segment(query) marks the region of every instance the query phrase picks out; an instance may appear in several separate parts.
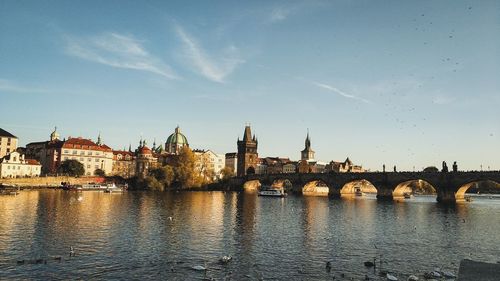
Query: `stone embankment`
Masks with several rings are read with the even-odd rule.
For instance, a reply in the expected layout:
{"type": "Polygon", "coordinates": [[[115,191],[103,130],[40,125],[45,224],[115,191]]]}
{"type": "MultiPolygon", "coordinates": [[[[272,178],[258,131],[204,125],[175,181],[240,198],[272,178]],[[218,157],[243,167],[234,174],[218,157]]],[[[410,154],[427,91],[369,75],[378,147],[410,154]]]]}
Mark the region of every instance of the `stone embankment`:
{"type": "Polygon", "coordinates": [[[77,177],[61,176],[56,177],[46,177],[24,178],[12,178],[0,179],[0,185],[7,186],[30,187],[35,188],[56,187],[60,186],[62,182],[68,182],[71,184],[79,184],[96,183],[100,183],[105,182],[105,177],[77,177]]]}

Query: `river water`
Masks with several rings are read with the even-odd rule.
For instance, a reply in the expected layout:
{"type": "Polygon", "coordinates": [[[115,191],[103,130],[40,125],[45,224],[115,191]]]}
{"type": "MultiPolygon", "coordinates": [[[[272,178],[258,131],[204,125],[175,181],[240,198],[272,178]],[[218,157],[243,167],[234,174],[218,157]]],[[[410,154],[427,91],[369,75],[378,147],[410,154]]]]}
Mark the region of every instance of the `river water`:
{"type": "Polygon", "coordinates": [[[410,274],[420,275],[437,267],[457,273],[460,259],[467,258],[490,262],[500,261],[500,201],[486,197],[454,206],[444,206],[436,203],[434,197],[419,197],[403,202],[381,202],[370,196],[353,199],[331,199],[324,197],[290,196],[286,198],[262,198],[253,193],[219,192],[182,192],[178,193],[130,192],[122,194],[110,194],[89,191],[81,193],[52,190],[22,191],[18,196],[0,196],[0,279],[128,279],[199,280],[212,277],[219,280],[332,280],[333,276],[338,280],[349,279],[360,280],[367,275],[377,280],[386,280],[377,274],[380,268],[391,271],[403,281],[410,274]],[[377,257],[377,273],[362,264],[377,257]],[[234,257],[228,264],[219,264],[218,259],[225,254],[234,257]],[[196,265],[206,266],[207,272],[192,270],[196,265]],[[332,272],[325,271],[325,261],[331,261],[332,272]],[[74,247],[75,257],[69,257],[70,246],[74,247]],[[36,264],[35,259],[41,259],[41,264],[36,264]],[[16,263],[25,259],[24,265],[16,263]]]}

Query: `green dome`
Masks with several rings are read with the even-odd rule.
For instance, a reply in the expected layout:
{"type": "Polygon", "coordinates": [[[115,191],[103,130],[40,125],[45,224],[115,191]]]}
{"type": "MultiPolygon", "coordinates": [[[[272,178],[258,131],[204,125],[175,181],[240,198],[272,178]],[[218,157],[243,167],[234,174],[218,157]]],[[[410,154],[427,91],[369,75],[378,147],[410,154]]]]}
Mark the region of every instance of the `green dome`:
{"type": "Polygon", "coordinates": [[[175,132],[168,137],[166,142],[166,146],[171,145],[169,144],[184,145],[188,145],[188,142],[186,137],[180,132],[180,128],[178,126],[175,130],[175,132]]]}

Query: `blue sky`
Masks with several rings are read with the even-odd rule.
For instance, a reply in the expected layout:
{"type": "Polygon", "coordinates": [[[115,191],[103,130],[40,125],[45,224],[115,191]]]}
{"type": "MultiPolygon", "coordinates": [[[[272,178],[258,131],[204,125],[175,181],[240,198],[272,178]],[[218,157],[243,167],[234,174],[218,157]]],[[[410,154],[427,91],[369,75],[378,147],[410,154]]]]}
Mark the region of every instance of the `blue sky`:
{"type": "Polygon", "coordinates": [[[242,135],[245,123],[250,123],[259,140],[259,155],[299,158],[308,127],[317,158],[322,161],[350,159],[373,170],[381,169],[382,163],[405,171],[457,160],[460,169],[500,169],[500,1],[244,1],[81,1],[7,1],[0,1],[0,108],[2,112],[1,127],[18,136],[21,144],[47,139],[55,125],[63,137],[80,136],[95,139],[100,131],[106,144],[118,149],[137,145],[140,138],[163,143],[178,124],[194,148],[211,149],[219,153],[236,151],[236,138],[242,135]]]}

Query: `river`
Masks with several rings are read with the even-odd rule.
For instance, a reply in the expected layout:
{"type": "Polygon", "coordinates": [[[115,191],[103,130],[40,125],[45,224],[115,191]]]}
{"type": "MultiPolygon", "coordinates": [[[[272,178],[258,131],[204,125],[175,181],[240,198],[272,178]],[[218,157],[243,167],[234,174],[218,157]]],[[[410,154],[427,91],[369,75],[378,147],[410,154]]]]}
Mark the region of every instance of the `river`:
{"type": "Polygon", "coordinates": [[[481,196],[470,202],[446,207],[435,202],[435,197],[421,196],[402,202],[381,202],[370,196],[352,199],[331,199],[324,197],[290,196],[286,198],[258,198],[255,193],[217,192],[126,192],[122,194],[111,194],[89,191],[81,193],[55,190],[22,191],[18,196],[0,196],[0,279],[132,279],[199,280],[212,277],[218,280],[332,280],[333,277],[360,280],[366,275],[377,280],[386,280],[377,275],[372,268],[367,268],[362,264],[376,257],[377,269],[390,270],[403,281],[410,274],[420,275],[437,267],[457,273],[460,259],[467,258],[490,262],[500,261],[500,200],[481,196]],[[217,263],[222,255],[229,255],[234,259],[226,264],[217,263]],[[192,270],[194,265],[206,266],[207,272],[192,270]],[[327,260],[333,265],[330,273],[325,270],[327,260]],[[70,247],[74,248],[75,256],[69,257],[70,247]]]}

